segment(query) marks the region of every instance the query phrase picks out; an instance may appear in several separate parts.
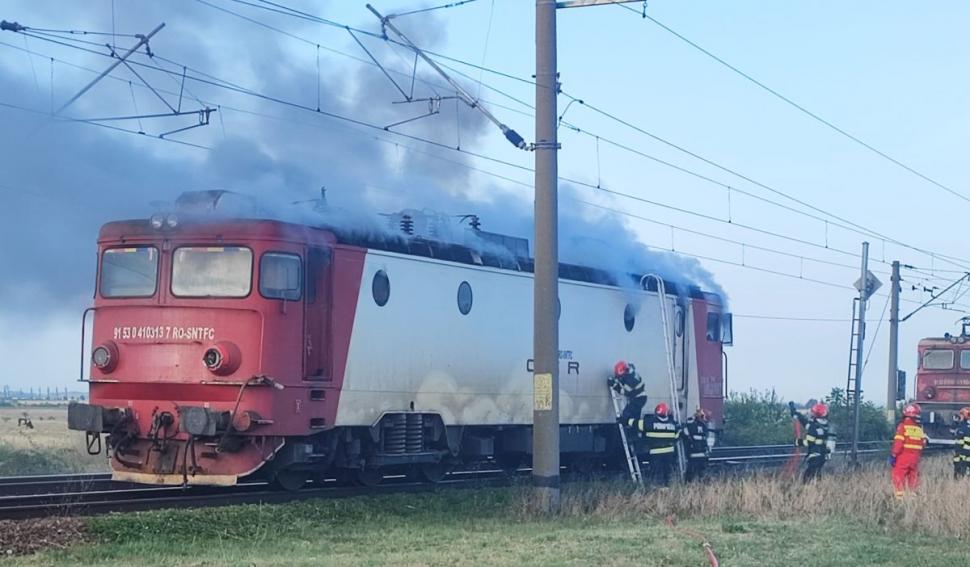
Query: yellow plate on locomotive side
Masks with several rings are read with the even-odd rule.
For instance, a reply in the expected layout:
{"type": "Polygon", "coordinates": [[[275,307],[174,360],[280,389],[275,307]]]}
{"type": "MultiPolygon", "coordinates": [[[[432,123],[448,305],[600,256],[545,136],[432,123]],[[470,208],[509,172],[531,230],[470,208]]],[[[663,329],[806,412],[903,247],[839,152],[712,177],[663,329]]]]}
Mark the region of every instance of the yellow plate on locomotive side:
{"type": "Polygon", "coordinates": [[[180,474],[157,474],[121,471],[112,471],[112,480],[114,481],[153,485],[179,486],[185,484],[194,485],[233,486],[237,484],[238,477],[234,475],[200,475],[184,477],[180,474]]]}

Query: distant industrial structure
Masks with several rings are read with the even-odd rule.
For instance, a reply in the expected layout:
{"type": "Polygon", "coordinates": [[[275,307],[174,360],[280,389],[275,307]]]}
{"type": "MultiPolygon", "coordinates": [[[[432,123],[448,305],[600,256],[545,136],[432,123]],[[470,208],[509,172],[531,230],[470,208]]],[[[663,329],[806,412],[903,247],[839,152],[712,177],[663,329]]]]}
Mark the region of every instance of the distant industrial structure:
{"type": "Polygon", "coordinates": [[[87,396],[86,393],[78,391],[72,391],[67,388],[56,387],[52,388],[31,387],[25,390],[21,386],[14,390],[8,385],[3,385],[0,394],[0,404],[5,404],[28,401],[32,402],[41,401],[47,401],[52,402],[78,400],[86,400],[87,396]]]}

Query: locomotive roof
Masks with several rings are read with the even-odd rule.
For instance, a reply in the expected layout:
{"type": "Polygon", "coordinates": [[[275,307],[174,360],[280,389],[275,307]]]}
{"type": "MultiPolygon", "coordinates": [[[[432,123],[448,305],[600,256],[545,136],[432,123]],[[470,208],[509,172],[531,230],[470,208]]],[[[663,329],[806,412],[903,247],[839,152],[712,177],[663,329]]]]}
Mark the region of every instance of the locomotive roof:
{"type": "MultiPolygon", "coordinates": [[[[530,273],[534,272],[534,260],[528,253],[526,243],[524,256],[521,238],[477,231],[490,244],[483,250],[459,244],[414,237],[408,238],[392,234],[385,235],[363,234],[328,226],[311,226],[270,219],[237,218],[200,222],[189,219],[181,221],[178,228],[165,231],[154,229],[148,220],[142,219],[109,222],[101,227],[98,241],[132,238],[146,238],[167,235],[214,237],[227,239],[264,238],[306,241],[310,236],[309,229],[316,234],[316,239],[335,241],[340,244],[473,265],[530,273]]],[[[603,269],[560,262],[559,275],[561,279],[615,286],[634,287],[639,286],[642,274],[620,274],[603,269]]],[[[720,300],[716,294],[704,292],[697,286],[683,284],[665,279],[666,292],[671,295],[685,295],[695,299],[720,300]]],[[[656,281],[652,277],[647,283],[647,291],[657,291],[656,281]]]]}
{"type": "Polygon", "coordinates": [[[924,338],[919,341],[919,346],[945,346],[949,345],[954,346],[965,346],[970,349],[970,337],[957,335],[953,335],[946,337],[928,337],[924,338]]]}

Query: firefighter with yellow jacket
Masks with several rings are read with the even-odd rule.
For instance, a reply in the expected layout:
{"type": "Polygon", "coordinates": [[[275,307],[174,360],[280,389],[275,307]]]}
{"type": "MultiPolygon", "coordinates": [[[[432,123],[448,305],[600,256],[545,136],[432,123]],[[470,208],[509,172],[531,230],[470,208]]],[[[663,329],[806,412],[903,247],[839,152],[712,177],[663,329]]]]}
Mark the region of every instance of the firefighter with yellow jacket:
{"type": "Polygon", "coordinates": [[[672,471],[676,465],[677,461],[676,445],[681,429],[671,414],[669,406],[663,402],[657,405],[653,414],[649,414],[638,420],[631,418],[625,425],[636,429],[647,442],[649,467],[652,480],[656,483],[665,486],[669,484],[672,471]]]}
{"type": "Polygon", "coordinates": [[[965,478],[970,477],[970,407],[964,407],[959,412],[959,420],[957,426],[954,431],[954,455],[953,460],[955,478],[965,478]]]}

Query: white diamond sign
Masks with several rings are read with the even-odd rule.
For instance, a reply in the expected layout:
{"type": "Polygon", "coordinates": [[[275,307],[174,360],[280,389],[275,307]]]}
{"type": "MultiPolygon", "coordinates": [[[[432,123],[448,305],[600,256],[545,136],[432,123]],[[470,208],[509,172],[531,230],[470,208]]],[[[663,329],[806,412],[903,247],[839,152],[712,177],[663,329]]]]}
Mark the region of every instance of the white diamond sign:
{"type": "MultiPolygon", "coordinates": [[[[867,270],[866,275],[865,288],[864,292],[865,300],[869,298],[881,287],[882,283],[872,272],[867,270]]],[[[854,283],[854,287],[859,291],[863,291],[861,278],[854,283]]]]}

